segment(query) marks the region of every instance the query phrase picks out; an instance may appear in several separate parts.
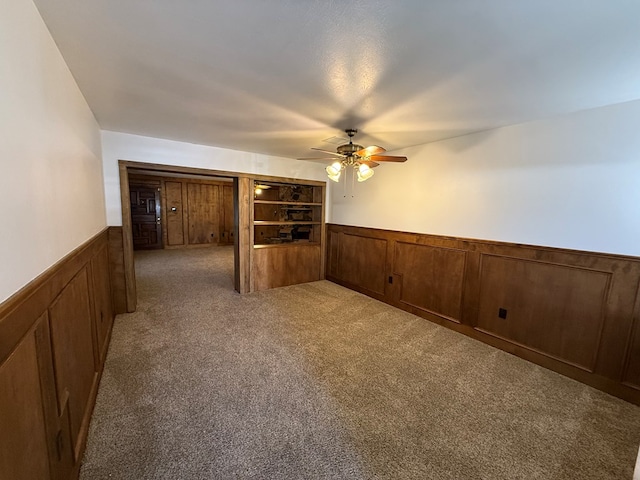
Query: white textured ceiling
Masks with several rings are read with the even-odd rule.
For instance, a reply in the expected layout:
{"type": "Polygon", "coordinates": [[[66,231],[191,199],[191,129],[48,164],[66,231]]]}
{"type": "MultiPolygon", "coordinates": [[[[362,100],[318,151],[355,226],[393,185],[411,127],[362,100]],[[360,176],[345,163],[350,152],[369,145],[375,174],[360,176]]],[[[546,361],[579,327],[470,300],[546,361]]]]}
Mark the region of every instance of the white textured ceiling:
{"type": "Polygon", "coordinates": [[[34,0],[103,130],[112,130],[288,157],[313,156],[308,147],[336,148],[322,140],[341,135],[344,128],[359,128],[358,144],[378,144],[390,150],[482,130],[640,98],[640,0],[188,0],[34,0]]]}

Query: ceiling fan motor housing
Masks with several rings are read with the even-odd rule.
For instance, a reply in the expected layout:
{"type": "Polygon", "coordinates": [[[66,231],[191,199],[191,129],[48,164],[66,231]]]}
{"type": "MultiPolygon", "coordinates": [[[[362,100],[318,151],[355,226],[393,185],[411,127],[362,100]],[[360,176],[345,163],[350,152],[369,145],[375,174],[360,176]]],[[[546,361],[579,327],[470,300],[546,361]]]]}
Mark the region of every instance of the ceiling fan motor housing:
{"type": "Polygon", "coordinates": [[[349,143],[350,144],[345,144],[337,147],[337,153],[344,155],[349,156],[353,155],[356,152],[363,149],[363,147],[362,146],[357,144],[349,143]]]}

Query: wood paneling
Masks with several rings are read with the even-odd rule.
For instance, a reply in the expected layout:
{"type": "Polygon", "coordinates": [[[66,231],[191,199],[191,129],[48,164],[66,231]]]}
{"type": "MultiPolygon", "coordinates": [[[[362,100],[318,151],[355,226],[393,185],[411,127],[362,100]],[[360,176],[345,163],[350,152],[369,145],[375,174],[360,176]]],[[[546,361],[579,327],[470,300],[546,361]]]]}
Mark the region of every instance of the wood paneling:
{"type": "Polygon", "coordinates": [[[123,231],[122,227],[115,227],[113,226],[108,228],[108,251],[110,280],[110,284],[112,295],[112,302],[113,310],[115,314],[127,313],[126,284],[124,262],[123,231]]]}
{"type": "Polygon", "coordinates": [[[59,479],[64,480],[77,477],[96,391],[97,382],[108,340],[113,313],[109,282],[110,276],[107,229],[70,254],[0,305],[0,478],[59,479]]]}
{"type": "Polygon", "coordinates": [[[251,291],[251,264],[253,252],[252,226],[252,218],[251,199],[253,195],[252,180],[248,177],[239,177],[234,182],[235,193],[237,192],[237,208],[234,218],[234,230],[237,236],[237,240],[234,244],[234,256],[235,272],[234,283],[236,291],[240,293],[247,293],[251,291]]]}
{"type": "Polygon", "coordinates": [[[387,243],[385,239],[374,238],[346,233],[342,233],[339,238],[336,265],[332,268],[338,278],[343,281],[360,287],[371,292],[381,295],[385,294],[386,274],[386,263],[387,243]]]}
{"type": "Polygon", "coordinates": [[[394,274],[399,277],[400,287],[399,301],[409,305],[455,321],[461,321],[462,299],[466,252],[460,250],[400,242],[395,242],[394,263],[394,274]]]}
{"type": "Polygon", "coordinates": [[[167,236],[167,244],[171,246],[178,245],[182,245],[185,243],[183,223],[183,183],[175,181],[165,181],[165,187],[166,205],[165,212],[167,236]]]}
{"type": "Polygon", "coordinates": [[[87,415],[90,404],[91,393],[97,379],[98,367],[94,350],[87,269],[83,268],[65,288],[49,309],[49,314],[54,357],[54,366],[59,408],[61,412],[68,403],[72,441],[74,446],[75,458],[78,460],[87,427],[83,425],[88,420],[87,415]]]}
{"type": "Polygon", "coordinates": [[[254,203],[254,219],[257,219],[267,221],[280,221],[280,212],[279,205],[267,204],[262,204],[254,203]]]}
{"type": "Polygon", "coordinates": [[[327,239],[326,254],[326,275],[329,277],[339,278],[339,253],[340,237],[341,233],[333,231],[328,225],[326,235],[327,239]]]}
{"type": "Polygon", "coordinates": [[[626,358],[622,381],[627,385],[640,390],[640,282],[637,289],[634,313],[634,323],[627,347],[626,358]]]}
{"type": "Polygon", "coordinates": [[[638,291],[640,283],[640,258],[543,247],[336,225],[329,225],[326,246],[327,278],[383,301],[640,405],[640,300],[638,291]],[[384,278],[394,281],[384,285],[384,278]]]}
{"type": "MultiPolygon", "coordinates": [[[[159,185],[161,190],[160,215],[164,248],[177,248],[215,244],[224,245],[234,243],[234,216],[233,187],[231,183],[219,179],[211,180],[204,176],[200,178],[184,178],[167,175],[151,175],[138,172],[128,176],[133,189],[130,195],[133,199],[136,188],[141,185],[147,187],[159,185]]],[[[135,216],[132,220],[133,234],[139,235],[135,222],[135,216]]]]}
{"type": "MultiPolygon", "coordinates": [[[[251,188],[250,228],[250,243],[253,247],[250,252],[251,276],[249,283],[250,291],[254,291],[319,280],[324,277],[325,264],[324,259],[325,236],[324,211],[325,187],[318,182],[298,181],[294,183],[282,182],[271,182],[260,193],[251,188]]],[[[258,179],[251,179],[251,187],[260,185],[258,179]]]]}
{"type": "Polygon", "coordinates": [[[221,187],[222,197],[222,203],[220,223],[221,225],[221,237],[220,242],[224,244],[233,244],[235,236],[234,233],[234,212],[233,189],[232,185],[225,185],[221,187]]]}
{"type": "Polygon", "coordinates": [[[188,212],[188,236],[190,244],[204,244],[217,243],[220,237],[219,232],[219,212],[218,185],[187,183],[188,212]]]}
{"type": "Polygon", "coordinates": [[[605,303],[608,293],[611,274],[582,268],[490,255],[482,255],[480,276],[480,303],[476,327],[484,331],[537,350],[591,371],[594,369],[604,319],[605,303]],[[501,308],[505,319],[498,316],[501,308]]]}
{"type": "Polygon", "coordinates": [[[297,246],[287,245],[280,247],[258,248],[254,250],[253,261],[253,274],[254,282],[253,291],[258,291],[273,288],[320,280],[320,265],[321,247],[317,245],[307,245],[297,246]]]}
{"type": "Polygon", "coordinates": [[[109,256],[107,246],[103,245],[91,260],[91,278],[93,293],[94,320],[95,326],[97,350],[101,363],[106,355],[107,347],[113,319],[113,311],[110,281],[110,277],[104,275],[103,272],[109,272],[109,256]]]}
{"type": "Polygon", "coordinates": [[[134,260],[133,242],[129,187],[129,175],[127,169],[128,162],[119,161],[119,174],[121,194],[121,203],[123,223],[122,229],[123,243],[123,256],[125,279],[126,312],[135,312],[137,300],[134,260]]]}
{"type": "Polygon", "coordinates": [[[314,203],[320,203],[321,207],[315,207],[314,218],[317,218],[317,214],[320,213],[320,219],[321,223],[320,228],[314,229],[314,237],[311,239],[315,242],[320,242],[321,252],[320,277],[325,279],[326,271],[326,255],[325,255],[327,243],[326,217],[326,181],[318,188],[314,188],[313,199],[314,203]]]}
{"type": "Polygon", "coordinates": [[[35,335],[38,358],[40,380],[43,396],[43,408],[52,475],[53,479],[68,479],[78,475],[79,465],[75,460],[70,428],[68,403],[60,413],[58,406],[53,361],[53,346],[50,331],[48,312],[44,312],[35,324],[35,335]]]}
{"type": "Polygon", "coordinates": [[[0,480],[23,480],[46,479],[50,477],[49,460],[42,393],[35,337],[33,329],[15,348],[9,358],[0,365],[0,480]]]}

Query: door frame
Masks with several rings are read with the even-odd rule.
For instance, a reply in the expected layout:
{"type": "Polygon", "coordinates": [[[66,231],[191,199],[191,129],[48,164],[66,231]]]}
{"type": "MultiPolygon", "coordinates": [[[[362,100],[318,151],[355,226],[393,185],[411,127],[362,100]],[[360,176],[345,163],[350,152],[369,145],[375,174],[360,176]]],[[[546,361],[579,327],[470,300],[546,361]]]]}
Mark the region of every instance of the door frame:
{"type": "Polygon", "coordinates": [[[233,179],[234,209],[234,288],[240,293],[249,293],[250,265],[250,201],[252,197],[250,189],[251,184],[249,175],[235,172],[156,164],[124,160],[118,160],[122,216],[123,258],[126,304],[127,313],[136,311],[137,300],[131,215],[129,185],[129,171],[134,170],[138,173],[150,172],[172,174],[189,174],[207,177],[224,177],[233,179]]]}

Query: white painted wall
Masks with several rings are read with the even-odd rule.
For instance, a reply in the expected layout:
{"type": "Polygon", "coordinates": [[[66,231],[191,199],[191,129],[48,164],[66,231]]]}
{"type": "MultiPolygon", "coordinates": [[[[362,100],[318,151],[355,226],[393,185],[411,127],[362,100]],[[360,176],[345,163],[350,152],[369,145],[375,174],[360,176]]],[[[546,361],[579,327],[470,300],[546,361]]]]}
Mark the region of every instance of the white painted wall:
{"type": "Polygon", "coordinates": [[[295,160],[227,149],[109,131],[102,131],[102,138],[107,220],[109,226],[121,226],[122,222],[118,160],[126,160],[166,165],[191,167],[242,173],[248,173],[314,180],[327,181],[323,164],[295,160]]]}
{"type": "Polygon", "coordinates": [[[570,115],[482,132],[393,152],[410,158],[406,164],[385,164],[377,168],[373,178],[354,187],[353,196],[343,197],[342,184],[332,191],[332,219],[334,223],[422,233],[511,242],[640,256],[640,100],[576,113],[570,115]]]}
{"type": "Polygon", "coordinates": [[[0,206],[2,213],[0,240],[0,301],[4,300],[59,260],[106,227],[101,159],[100,130],[92,114],[38,12],[31,0],[1,0],[0,5],[0,146],[0,160],[2,167],[0,178],[0,206]]]}

